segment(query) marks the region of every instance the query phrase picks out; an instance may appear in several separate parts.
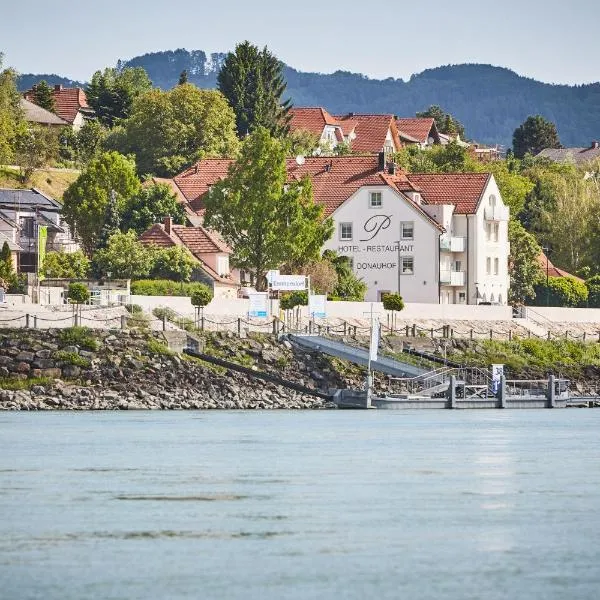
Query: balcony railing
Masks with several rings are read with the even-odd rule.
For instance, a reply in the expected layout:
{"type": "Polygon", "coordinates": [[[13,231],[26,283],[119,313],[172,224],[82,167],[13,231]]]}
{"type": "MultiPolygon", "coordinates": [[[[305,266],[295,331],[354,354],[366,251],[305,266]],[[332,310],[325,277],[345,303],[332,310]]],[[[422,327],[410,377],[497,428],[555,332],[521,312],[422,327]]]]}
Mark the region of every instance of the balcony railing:
{"type": "Polygon", "coordinates": [[[484,212],[485,220],[490,221],[509,221],[509,211],[508,207],[504,206],[486,206],[484,212]]]}
{"type": "Polygon", "coordinates": [[[442,251],[453,252],[465,252],[465,237],[444,236],[440,236],[440,248],[442,251]]]}
{"type": "Polygon", "coordinates": [[[461,287],[465,285],[465,271],[440,270],[440,283],[451,286],[461,287]]]}

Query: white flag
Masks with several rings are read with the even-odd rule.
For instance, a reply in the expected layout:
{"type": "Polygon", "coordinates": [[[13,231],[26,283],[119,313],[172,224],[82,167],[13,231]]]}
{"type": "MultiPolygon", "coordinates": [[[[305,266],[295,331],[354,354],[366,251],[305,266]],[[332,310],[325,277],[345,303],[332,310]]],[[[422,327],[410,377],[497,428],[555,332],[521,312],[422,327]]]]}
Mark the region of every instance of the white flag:
{"type": "Polygon", "coordinates": [[[378,356],[379,334],[379,320],[373,320],[372,323],[370,345],[370,361],[376,361],[378,356]]]}

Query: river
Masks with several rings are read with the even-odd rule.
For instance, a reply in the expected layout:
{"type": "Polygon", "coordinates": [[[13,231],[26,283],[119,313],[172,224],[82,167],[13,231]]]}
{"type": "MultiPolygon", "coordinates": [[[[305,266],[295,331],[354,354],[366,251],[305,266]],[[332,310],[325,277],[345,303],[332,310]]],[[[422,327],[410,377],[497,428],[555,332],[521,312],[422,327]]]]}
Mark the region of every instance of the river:
{"type": "Polygon", "coordinates": [[[599,598],[600,592],[600,410],[564,410],[243,412],[190,412],[0,413],[0,596],[1,600],[148,599],[416,599],[472,600],[525,599],[564,600],[599,598]]]}

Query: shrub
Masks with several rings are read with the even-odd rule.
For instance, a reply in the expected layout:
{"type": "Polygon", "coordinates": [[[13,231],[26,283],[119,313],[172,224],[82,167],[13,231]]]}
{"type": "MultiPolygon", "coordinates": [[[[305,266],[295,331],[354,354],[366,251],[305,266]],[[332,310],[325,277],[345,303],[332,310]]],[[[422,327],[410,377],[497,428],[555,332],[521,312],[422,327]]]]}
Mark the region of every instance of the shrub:
{"type": "Polygon", "coordinates": [[[164,317],[168,321],[172,321],[178,317],[178,314],[172,309],[168,307],[157,307],[152,310],[152,314],[157,318],[162,320],[164,317]]]}
{"type": "Polygon", "coordinates": [[[203,284],[198,284],[198,286],[192,291],[191,296],[191,302],[193,306],[200,307],[204,307],[211,301],[213,297],[213,293],[211,289],[207,286],[203,284]]]}
{"type": "Polygon", "coordinates": [[[586,280],[586,285],[588,289],[588,306],[596,308],[600,308],[600,275],[596,275],[586,280]]]}
{"type": "Polygon", "coordinates": [[[69,352],[62,350],[54,353],[53,358],[56,360],[84,368],[89,367],[90,365],[90,361],[75,352],[69,352]]]}
{"type": "Polygon", "coordinates": [[[73,303],[78,304],[82,304],[90,300],[90,293],[85,284],[77,282],[69,283],[68,292],[68,297],[73,303]]]}
{"type": "Polygon", "coordinates": [[[98,340],[94,336],[91,330],[86,327],[76,326],[62,329],[59,334],[59,338],[62,343],[66,345],[75,345],[87,350],[93,351],[97,351],[99,346],[98,340]]]}
{"type": "Polygon", "coordinates": [[[168,280],[136,280],[131,283],[131,294],[135,295],[158,296],[185,296],[190,297],[194,291],[208,286],[197,282],[185,283],[168,280]]]}
{"type": "Polygon", "coordinates": [[[308,291],[294,291],[282,295],[280,301],[280,308],[283,310],[290,310],[298,306],[303,306],[308,305],[308,291]]]}
{"type": "Polygon", "coordinates": [[[384,309],[392,311],[402,311],[404,308],[404,302],[402,296],[396,293],[391,293],[389,294],[385,294],[383,298],[383,303],[384,309]]]}
{"type": "Polygon", "coordinates": [[[164,356],[172,356],[175,354],[166,344],[155,339],[151,339],[147,341],[147,349],[149,353],[164,356]]]}
{"type": "Polygon", "coordinates": [[[550,277],[547,288],[545,284],[536,286],[536,297],[535,304],[539,306],[545,305],[548,294],[550,306],[571,307],[576,307],[585,305],[588,298],[588,289],[584,282],[575,279],[571,277],[550,277]]]}
{"type": "Polygon", "coordinates": [[[139,314],[143,313],[143,309],[140,305],[136,304],[128,304],[130,305],[125,305],[126,310],[131,314],[139,314]]]}

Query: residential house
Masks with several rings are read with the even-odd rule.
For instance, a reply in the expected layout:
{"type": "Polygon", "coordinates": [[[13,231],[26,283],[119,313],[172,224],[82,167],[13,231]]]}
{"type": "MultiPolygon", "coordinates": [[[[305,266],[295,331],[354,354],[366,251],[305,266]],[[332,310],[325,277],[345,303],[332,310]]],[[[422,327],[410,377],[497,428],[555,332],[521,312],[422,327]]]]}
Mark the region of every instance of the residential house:
{"type": "Polygon", "coordinates": [[[231,250],[218,236],[201,226],[190,227],[182,225],[173,224],[171,217],[166,217],[163,223],[155,224],[140,236],[140,240],[144,245],[165,248],[177,246],[186,248],[199,264],[192,278],[203,282],[212,288],[215,297],[237,297],[237,290],[239,286],[239,272],[231,270],[229,262],[231,250]]]}
{"type": "Polygon", "coordinates": [[[61,213],[62,207],[60,203],[36,189],[2,189],[0,191],[0,230],[1,238],[7,238],[14,254],[15,266],[19,272],[37,272],[40,266],[38,253],[40,237],[40,229],[44,227],[47,235],[45,251],[53,251],[72,252],[80,248],[71,234],[68,225],[62,220],[61,213]]]}
{"type": "MultiPolygon", "coordinates": [[[[54,85],[53,94],[56,110],[56,115],[71,125],[75,131],[79,129],[83,126],[85,121],[94,117],[94,110],[89,106],[85,92],[82,88],[67,88],[60,85],[54,85]]],[[[24,95],[25,99],[33,102],[34,99],[33,90],[28,90],[24,95]]]]}
{"type": "Polygon", "coordinates": [[[405,145],[413,145],[418,144],[422,149],[430,146],[443,143],[441,135],[438,131],[435,122],[434,118],[396,118],[396,125],[400,139],[405,145]]]}
{"type": "Polygon", "coordinates": [[[47,110],[24,98],[21,98],[19,102],[25,120],[31,123],[45,126],[58,128],[63,127],[69,127],[70,124],[52,112],[47,110]]]}
{"type": "Polygon", "coordinates": [[[600,143],[597,141],[592,141],[591,146],[584,148],[580,148],[576,147],[572,148],[560,148],[556,149],[552,148],[548,148],[543,150],[536,155],[536,158],[546,158],[554,162],[572,162],[578,165],[600,158],[600,143]]]}
{"type": "Polygon", "coordinates": [[[332,150],[339,144],[345,141],[342,125],[331,115],[324,109],[320,107],[294,107],[289,110],[290,120],[289,124],[291,132],[301,130],[309,132],[318,138],[319,144],[328,147],[332,150]]]}
{"type": "Polygon", "coordinates": [[[574,279],[584,283],[584,279],[581,278],[555,266],[543,251],[538,255],[538,262],[543,272],[546,277],[566,277],[574,279]]]}
{"type": "MultiPolygon", "coordinates": [[[[506,304],[509,284],[508,269],[508,207],[504,205],[493,175],[477,173],[445,174],[407,174],[400,171],[381,154],[368,156],[308,157],[303,160],[290,159],[286,164],[290,182],[308,176],[312,181],[315,201],[323,206],[325,215],[334,218],[335,234],[323,247],[349,257],[355,273],[368,285],[367,299],[376,301],[389,292],[398,292],[409,302],[476,304],[482,302],[506,304]]],[[[191,209],[200,220],[204,213],[204,197],[212,185],[226,176],[230,161],[219,159],[204,159],[174,179],[191,209]]]]}

